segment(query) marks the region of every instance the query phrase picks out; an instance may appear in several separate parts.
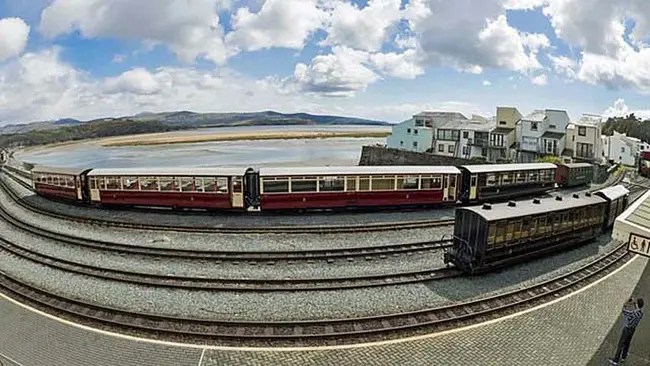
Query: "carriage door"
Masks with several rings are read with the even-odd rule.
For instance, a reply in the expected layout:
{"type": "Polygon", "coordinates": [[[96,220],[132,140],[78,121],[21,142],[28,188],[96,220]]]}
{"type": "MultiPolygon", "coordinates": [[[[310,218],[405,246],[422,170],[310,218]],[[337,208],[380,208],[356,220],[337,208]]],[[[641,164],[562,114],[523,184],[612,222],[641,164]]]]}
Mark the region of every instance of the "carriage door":
{"type": "Polygon", "coordinates": [[[443,201],[447,201],[449,196],[449,175],[445,174],[444,176],[443,174],[443,201]]]}
{"type": "Polygon", "coordinates": [[[244,208],[243,190],[242,177],[236,176],[238,177],[231,177],[231,204],[233,208],[244,208]]]}
{"type": "Polygon", "coordinates": [[[458,176],[454,174],[450,174],[449,177],[448,198],[450,200],[455,201],[456,199],[457,185],[458,176]]]}
{"type": "Polygon", "coordinates": [[[470,186],[469,199],[472,200],[476,199],[477,197],[477,175],[475,174],[470,176],[470,186]]]}

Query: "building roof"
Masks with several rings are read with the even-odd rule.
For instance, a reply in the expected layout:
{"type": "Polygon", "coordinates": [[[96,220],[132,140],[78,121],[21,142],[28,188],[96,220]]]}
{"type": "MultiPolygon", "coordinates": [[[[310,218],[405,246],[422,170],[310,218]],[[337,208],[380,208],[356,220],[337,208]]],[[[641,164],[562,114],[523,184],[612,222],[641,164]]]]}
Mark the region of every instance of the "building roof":
{"type": "Polygon", "coordinates": [[[460,166],[471,173],[497,172],[518,171],[528,170],[549,169],[555,169],[558,167],[554,164],[550,163],[525,163],[521,164],[493,164],[471,165],[460,166]]]}
{"type": "Polygon", "coordinates": [[[581,126],[593,127],[597,127],[602,121],[602,116],[599,115],[583,114],[579,120],[575,122],[573,122],[573,124],[581,126]]]}
{"type": "Polygon", "coordinates": [[[546,112],[543,110],[536,110],[534,111],[528,115],[522,118],[522,120],[531,121],[542,122],[546,117],[546,112]]]}
{"type": "Polygon", "coordinates": [[[554,132],[546,131],[542,136],[542,138],[560,139],[564,137],[565,135],[564,133],[554,132]]]}
{"type": "Polygon", "coordinates": [[[514,128],[496,127],[491,130],[492,133],[505,134],[507,134],[516,128],[514,128]]]}
{"type": "Polygon", "coordinates": [[[456,120],[458,119],[447,122],[437,127],[439,129],[460,130],[482,132],[488,132],[494,128],[494,124],[489,121],[456,120]]]}
{"type": "Polygon", "coordinates": [[[413,174],[460,174],[460,170],[452,166],[440,166],[418,165],[416,166],[335,166],[313,167],[278,167],[260,168],[259,171],[260,176],[310,176],[333,175],[355,175],[400,174],[408,175],[413,174]]]}
{"type": "Polygon", "coordinates": [[[42,165],[35,165],[31,170],[32,173],[46,173],[50,174],[73,175],[79,175],[86,171],[91,170],[88,168],[70,168],[54,167],[50,167],[42,165]]]}
{"type": "Polygon", "coordinates": [[[168,168],[160,167],[158,168],[118,168],[94,169],[87,175],[92,176],[243,176],[249,168],[235,168],[222,167],[216,168],[204,167],[190,168],[168,168]]]}
{"type": "Polygon", "coordinates": [[[467,120],[467,118],[461,113],[457,112],[435,111],[423,111],[414,115],[414,117],[434,117],[445,119],[463,119],[467,120]]]}
{"type": "Polygon", "coordinates": [[[604,188],[594,193],[610,200],[614,200],[621,197],[629,194],[629,190],[622,185],[616,185],[616,186],[604,188]]]}
{"type": "Polygon", "coordinates": [[[552,212],[586,206],[604,202],[604,198],[594,195],[589,196],[583,195],[578,195],[578,199],[571,196],[564,196],[561,201],[554,198],[539,199],[539,204],[533,203],[533,200],[516,202],[516,204],[513,208],[506,203],[492,204],[490,209],[484,209],[483,206],[461,207],[456,208],[456,211],[463,210],[472,212],[482,217],[489,222],[494,221],[511,218],[516,218],[529,215],[542,214],[548,212],[552,212]]]}

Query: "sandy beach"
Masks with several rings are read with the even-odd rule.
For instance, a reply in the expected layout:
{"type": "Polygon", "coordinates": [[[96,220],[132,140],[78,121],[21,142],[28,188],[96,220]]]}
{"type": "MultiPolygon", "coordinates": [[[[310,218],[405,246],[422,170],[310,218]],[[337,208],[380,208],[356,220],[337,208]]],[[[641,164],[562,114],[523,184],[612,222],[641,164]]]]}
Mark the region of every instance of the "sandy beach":
{"type": "Polygon", "coordinates": [[[102,146],[109,147],[138,146],[175,144],[205,142],[224,141],[255,140],[305,139],[349,138],[384,138],[391,134],[389,131],[344,131],[340,132],[334,131],[299,131],[271,132],[270,131],[255,133],[250,132],[240,133],[214,133],[206,134],[198,132],[190,135],[185,134],[181,135],[174,135],[174,133],[160,133],[129,136],[114,137],[103,139],[98,143],[102,146]]]}

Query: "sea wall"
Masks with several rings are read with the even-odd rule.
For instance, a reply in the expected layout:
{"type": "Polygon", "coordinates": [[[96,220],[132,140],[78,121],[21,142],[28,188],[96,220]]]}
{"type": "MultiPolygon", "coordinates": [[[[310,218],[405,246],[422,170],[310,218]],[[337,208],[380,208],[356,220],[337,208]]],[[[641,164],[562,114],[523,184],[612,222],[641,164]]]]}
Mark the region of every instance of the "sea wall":
{"type": "Polygon", "coordinates": [[[428,153],[414,152],[378,146],[363,146],[359,164],[368,166],[377,165],[456,165],[483,164],[486,162],[450,157],[440,156],[428,153]]]}

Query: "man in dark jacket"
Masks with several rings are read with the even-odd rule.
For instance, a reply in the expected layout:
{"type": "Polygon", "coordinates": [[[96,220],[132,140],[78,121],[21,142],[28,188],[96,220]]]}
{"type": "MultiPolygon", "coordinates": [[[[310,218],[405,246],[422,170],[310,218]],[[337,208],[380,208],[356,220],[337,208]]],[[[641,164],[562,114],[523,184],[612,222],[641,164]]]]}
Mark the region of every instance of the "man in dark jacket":
{"type": "Polygon", "coordinates": [[[624,326],[618,345],[617,351],[614,358],[609,359],[609,362],[614,365],[618,365],[626,359],[629,347],[635,330],[643,316],[643,310],[644,302],[642,298],[636,299],[630,298],[623,307],[622,312],[624,320],[624,326]]]}

